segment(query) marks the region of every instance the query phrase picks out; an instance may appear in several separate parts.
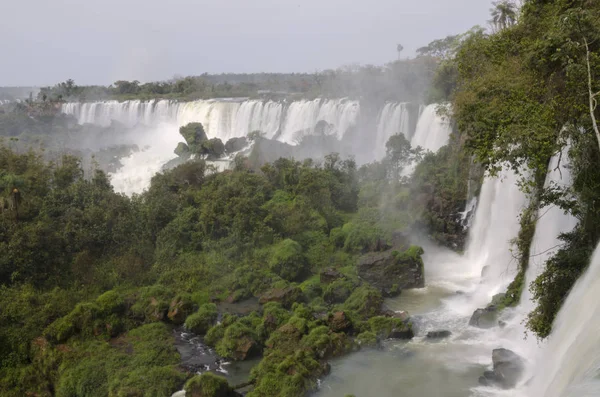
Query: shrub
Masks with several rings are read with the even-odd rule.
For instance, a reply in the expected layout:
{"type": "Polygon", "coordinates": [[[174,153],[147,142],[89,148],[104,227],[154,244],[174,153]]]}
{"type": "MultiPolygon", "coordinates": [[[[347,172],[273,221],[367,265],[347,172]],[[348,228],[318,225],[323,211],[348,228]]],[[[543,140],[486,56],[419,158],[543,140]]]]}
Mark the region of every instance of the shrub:
{"type": "Polygon", "coordinates": [[[269,269],[282,278],[289,281],[295,280],[304,275],[307,270],[305,257],[302,253],[302,247],[296,242],[290,239],[287,239],[282,241],[274,247],[273,254],[269,263],[269,269]]]}

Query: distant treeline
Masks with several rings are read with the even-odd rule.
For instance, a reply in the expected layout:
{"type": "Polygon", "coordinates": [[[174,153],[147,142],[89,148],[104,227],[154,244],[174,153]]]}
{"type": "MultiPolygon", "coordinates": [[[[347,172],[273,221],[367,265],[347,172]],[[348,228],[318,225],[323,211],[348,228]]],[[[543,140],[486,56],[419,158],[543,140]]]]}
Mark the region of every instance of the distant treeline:
{"type": "Polygon", "coordinates": [[[426,53],[413,59],[400,60],[381,66],[348,66],[333,70],[328,70],[311,73],[275,73],[202,75],[175,78],[165,81],[142,83],[136,80],[132,81],[119,80],[108,86],[79,86],[71,79],[51,87],[42,88],[37,96],[40,101],[84,101],[114,99],[121,100],[140,99],[144,100],[157,98],[189,100],[230,97],[267,97],[272,98],[291,97],[313,98],[318,96],[364,98],[379,102],[392,101],[427,101],[429,94],[428,89],[436,71],[440,58],[426,53]]]}

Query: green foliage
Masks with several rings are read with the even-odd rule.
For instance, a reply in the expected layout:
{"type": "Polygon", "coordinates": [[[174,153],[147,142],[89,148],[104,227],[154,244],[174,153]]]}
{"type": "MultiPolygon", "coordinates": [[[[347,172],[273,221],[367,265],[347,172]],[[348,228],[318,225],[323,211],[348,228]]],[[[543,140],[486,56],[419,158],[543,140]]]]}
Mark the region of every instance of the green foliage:
{"type": "Polygon", "coordinates": [[[193,153],[202,153],[202,144],[208,140],[206,133],[202,124],[200,123],[189,123],[181,128],[180,126],[179,132],[184,138],[190,151],[193,153]]]}
{"type": "Polygon", "coordinates": [[[297,279],[306,273],[306,260],[302,252],[302,247],[296,242],[290,239],[286,239],[275,246],[269,265],[270,270],[285,280],[292,281],[297,279]]]}

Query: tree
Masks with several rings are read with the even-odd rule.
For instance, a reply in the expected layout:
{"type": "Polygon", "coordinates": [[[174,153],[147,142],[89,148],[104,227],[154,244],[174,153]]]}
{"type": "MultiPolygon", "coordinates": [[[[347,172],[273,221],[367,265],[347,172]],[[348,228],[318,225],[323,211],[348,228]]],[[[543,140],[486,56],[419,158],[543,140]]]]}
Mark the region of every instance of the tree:
{"type": "Polygon", "coordinates": [[[491,3],[495,6],[490,10],[492,18],[491,22],[494,27],[499,30],[507,29],[506,28],[515,24],[517,20],[517,14],[518,10],[517,5],[510,0],[501,0],[491,3]]]}
{"type": "Polygon", "coordinates": [[[397,47],[398,56],[398,60],[400,60],[400,56],[402,51],[403,51],[404,47],[400,44],[398,44],[397,47]]]}

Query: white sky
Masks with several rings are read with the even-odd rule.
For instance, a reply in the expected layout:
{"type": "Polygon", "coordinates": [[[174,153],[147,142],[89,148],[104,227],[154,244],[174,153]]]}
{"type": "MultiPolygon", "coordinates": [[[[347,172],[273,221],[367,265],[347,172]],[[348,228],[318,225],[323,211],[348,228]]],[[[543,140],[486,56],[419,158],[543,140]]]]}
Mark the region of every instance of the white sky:
{"type": "Polygon", "coordinates": [[[413,55],[415,49],[435,39],[463,32],[475,25],[487,25],[491,0],[292,0],[101,0],[0,0],[0,86],[35,85],[49,85],[72,78],[79,84],[109,84],[119,79],[164,80],[176,75],[197,75],[202,73],[241,72],[311,72],[352,63],[382,64],[396,58],[396,43],[404,44],[406,55],[413,55]]]}

